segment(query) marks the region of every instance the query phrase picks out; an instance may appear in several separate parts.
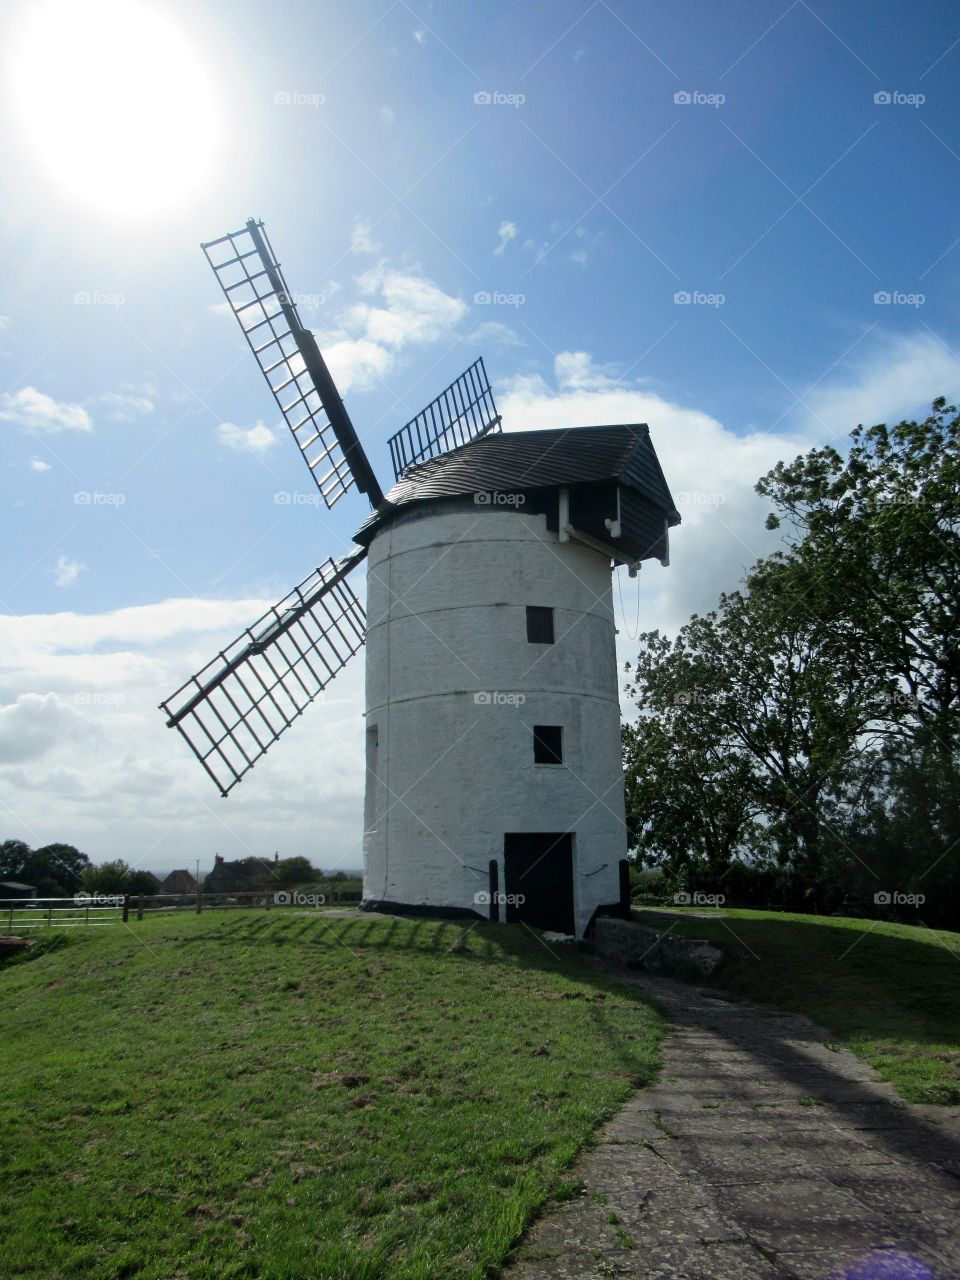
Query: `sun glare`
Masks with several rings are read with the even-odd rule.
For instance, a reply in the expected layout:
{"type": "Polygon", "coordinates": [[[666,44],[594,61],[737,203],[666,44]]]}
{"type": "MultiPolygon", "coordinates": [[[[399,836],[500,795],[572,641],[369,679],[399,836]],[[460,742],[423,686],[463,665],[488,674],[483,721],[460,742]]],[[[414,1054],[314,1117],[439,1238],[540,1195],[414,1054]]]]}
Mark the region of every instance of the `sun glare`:
{"type": "Polygon", "coordinates": [[[217,94],[208,70],[172,16],[159,5],[133,0],[48,0],[28,7],[10,53],[15,116],[34,161],[69,199],[77,203],[126,218],[168,212],[185,205],[213,177],[219,121],[217,94]]]}

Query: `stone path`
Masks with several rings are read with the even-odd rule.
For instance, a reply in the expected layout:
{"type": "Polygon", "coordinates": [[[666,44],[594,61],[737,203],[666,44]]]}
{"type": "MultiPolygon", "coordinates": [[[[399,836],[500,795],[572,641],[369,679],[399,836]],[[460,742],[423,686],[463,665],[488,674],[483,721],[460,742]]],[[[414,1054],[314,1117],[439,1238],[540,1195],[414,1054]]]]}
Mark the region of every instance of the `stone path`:
{"type": "MultiPolygon", "coordinates": [[[[852,1053],[827,1047],[828,1035],[803,1018],[730,1003],[698,988],[643,973],[626,977],[654,998],[675,1023],[659,1085],[642,1091],[600,1132],[598,1146],[584,1157],[577,1171],[586,1185],[583,1195],[549,1212],[530,1229],[505,1277],[509,1280],[590,1280],[613,1276],[699,1280],[950,1280],[960,1277],[960,1124],[957,1109],[908,1107],[852,1053]],[[939,1124],[926,1117],[941,1111],[939,1124]]],[[[624,971],[605,970],[624,980],[624,971]]]]}

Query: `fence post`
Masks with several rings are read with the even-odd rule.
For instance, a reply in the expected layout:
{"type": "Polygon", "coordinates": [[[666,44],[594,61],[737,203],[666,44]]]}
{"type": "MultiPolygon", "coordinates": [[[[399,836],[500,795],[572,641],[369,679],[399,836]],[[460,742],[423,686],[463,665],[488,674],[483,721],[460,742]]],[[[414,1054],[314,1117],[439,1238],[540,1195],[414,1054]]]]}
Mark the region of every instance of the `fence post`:
{"type": "Polygon", "coordinates": [[[138,899],[137,916],[137,921],[142,921],[144,914],[144,898],[143,894],[140,894],[138,899]]]}
{"type": "Polygon", "coordinates": [[[127,923],[128,920],[130,895],[124,893],[122,917],[122,922],[127,923]]]}
{"type": "Polygon", "coordinates": [[[49,929],[52,925],[52,902],[50,902],[48,906],[48,910],[47,925],[49,929]]]}
{"type": "Polygon", "coordinates": [[[198,886],[196,897],[196,914],[201,914],[202,910],[202,894],[198,886]]]}
{"type": "Polygon", "coordinates": [[[13,929],[13,906],[11,905],[9,909],[9,924],[8,926],[11,933],[13,929]]]}

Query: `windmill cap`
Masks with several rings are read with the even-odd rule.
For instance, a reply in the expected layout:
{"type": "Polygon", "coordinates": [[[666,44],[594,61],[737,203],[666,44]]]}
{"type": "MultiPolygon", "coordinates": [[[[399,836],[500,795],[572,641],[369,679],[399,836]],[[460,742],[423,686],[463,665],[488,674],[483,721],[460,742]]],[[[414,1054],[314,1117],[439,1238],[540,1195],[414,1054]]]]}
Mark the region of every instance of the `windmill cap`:
{"type": "Polygon", "coordinates": [[[489,434],[407,469],[386,496],[386,506],[373,513],[356,534],[357,541],[367,545],[379,528],[390,520],[393,509],[424,501],[461,496],[486,490],[515,491],[613,482],[635,491],[662,512],[671,528],[681,521],[655,452],[646,423],[498,432],[489,434]]]}

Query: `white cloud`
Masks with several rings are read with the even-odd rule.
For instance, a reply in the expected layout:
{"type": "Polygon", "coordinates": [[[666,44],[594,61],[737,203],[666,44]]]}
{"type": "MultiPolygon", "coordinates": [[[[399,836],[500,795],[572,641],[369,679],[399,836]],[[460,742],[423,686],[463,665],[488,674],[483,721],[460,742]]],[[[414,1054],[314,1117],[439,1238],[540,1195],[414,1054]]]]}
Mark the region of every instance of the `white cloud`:
{"type": "Polygon", "coordinates": [[[80,404],[60,402],[30,385],[13,393],[4,393],[0,398],[0,420],[6,420],[31,430],[53,433],[65,430],[91,431],[93,424],[91,417],[80,404]]]}
{"type": "Polygon", "coordinates": [[[342,338],[335,341],[328,341],[323,344],[324,358],[340,391],[345,393],[351,390],[365,390],[392,370],[395,362],[395,355],[383,346],[368,339],[356,339],[342,338]]]}
{"type": "Polygon", "coordinates": [[[382,106],[379,111],[379,117],[380,123],[387,127],[392,127],[396,122],[396,115],[393,109],[388,106],[382,106]]]}
{"type": "Polygon", "coordinates": [[[426,345],[449,336],[467,312],[467,306],[461,299],[448,295],[426,276],[390,268],[381,263],[358,278],[361,293],[373,301],[357,301],[340,313],[341,328],[317,336],[326,360],[341,391],[367,388],[396,367],[398,353],[411,346],[426,345]]]}
{"type": "Polygon", "coordinates": [[[0,332],[7,331],[12,328],[12,318],[4,315],[0,315],[0,332]]]}
{"type": "Polygon", "coordinates": [[[77,713],[55,693],[26,693],[17,697],[16,701],[0,706],[0,765],[36,759],[47,753],[53,745],[75,726],[78,720],[77,713]]]}
{"type": "Polygon", "coordinates": [[[358,254],[373,254],[379,251],[380,247],[370,236],[370,226],[361,220],[357,219],[352,230],[350,248],[351,252],[358,254]]]}
{"type": "Polygon", "coordinates": [[[502,221],[499,226],[497,234],[498,236],[498,243],[496,247],[493,251],[493,256],[503,256],[508,244],[517,237],[518,233],[517,225],[511,221],[502,221]]]}
{"type": "Polygon", "coordinates": [[[427,277],[379,267],[369,270],[359,281],[363,293],[381,297],[385,305],[378,307],[360,303],[354,310],[354,317],[363,320],[366,336],[385,345],[398,348],[411,344],[423,344],[432,342],[447,334],[462,319],[467,309],[464,301],[447,294],[427,277]]]}
{"type": "Polygon", "coordinates": [[[119,421],[128,421],[153,411],[156,388],[151,383],[134,384],[122,383],[116,392],[106,393],[97,398],[97,402],[105,407],[109,418],[119,421]]]}
{"type": "Polygon", "coordinates": [[[427,34],[425,30],[421,29],[417,29],[413,31],[413,38],[417,43],[422,45],[425,43],[427,34]]]}
{"type": "Polygon", "coordinates": [[[655,562],[646,563],[635,584],[627,580],[626,618],[621,621],[621,658],[631,658],[627,629],[633,630],[636,592],[640,594],[640,628],[675,631],[693,613],[713,608],[721,591],[733,589],[755,559],[774,550],[777,536],[763,529],[767,506],[752,490],[757,479],[783,457],[791,457],[816,443],[815,436],[757,431],[739,436],[713,417],[693,407],[675,403],[635,383],[619,383],[609,366],[595,364],[587,352],[562,352],[556,358],[552,385],[537,374],[514,378],[497,397],[505,427],[512,430],[615,424],[646,423],[684,523],[670,533],[672,565],[665,569],[655,562]]]}
{"type": "Polygon", "coordinates": [[[596,390],[619,386],[619,380],[610,366],[597,366],[587,352],[562,352],[555,357],[554,372],[559,386],[564,389],[592,389],[596,390]]]}
{"type": "Polygon", "coordinates": [[[919,333],[895,338],[886,334],[871,344],[862,354],[854,353],[848,366],[829,382],[820,385],[797,411],[798,417],[813,431],[845,435],[858,424],[870,425],[881,421],[892,423],[919,414],[923,417],[935,395],[944,394],[952,404],[960,391],[960,359],[931,333],[919,333]]]}
{"type": "Polygon", "coordinates": [[[525,345],[523,341],[515,331],[508,325],[495,321],[485,321],[475,327],[466,337],[465,341],[473,344],[488,342],[507,347],[517,347],[525,345]]]}
{"type": "Polygon", "coordinates": [[[72,586],[86,567],[82,562],[72,559],[62,554],[57,560],[54,572],[54,583],[56,587],[61,588],[72,586]]]}
{"type": "Polygon", "coordinates": [[[43,473],[51,470],[51,465],[41,459],[35,458],[30,461],[29,465],[31,470],[38,473],[43,473]]]}
{"type": "Polygon", "coordinates": [[[97,861],[119,856],[159,872],[201,858],[201,871],[209,871],[215,850],[227,856],[306,854],[319,866],[360,867],[362,859],[363,724],[362,718],[363,659],[359,655],[224,802],[178,733],[168,730],[157,705],[261,614],[283,588],[278,585],[268,599],[209,600],[177,599],[100,614],[64,613],[0,618],[0,798],[9,832],[37,846],[59,838],[76,844],[97,861]],[[302,785],[305,760],[315,781],[308,789],[302,785]]]}
{"type": "Polygon", "coordinates": [[[258,421],[247,429],[228,422],[217,425],[216,432],[220,443],[232,449],[258,455],[266,452],[278,441],[273,429],[258,421]]]}

